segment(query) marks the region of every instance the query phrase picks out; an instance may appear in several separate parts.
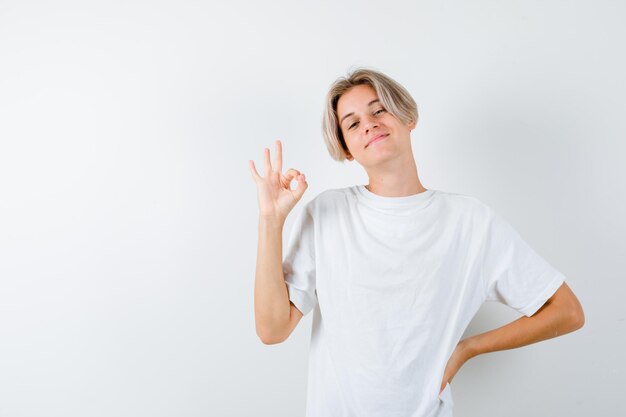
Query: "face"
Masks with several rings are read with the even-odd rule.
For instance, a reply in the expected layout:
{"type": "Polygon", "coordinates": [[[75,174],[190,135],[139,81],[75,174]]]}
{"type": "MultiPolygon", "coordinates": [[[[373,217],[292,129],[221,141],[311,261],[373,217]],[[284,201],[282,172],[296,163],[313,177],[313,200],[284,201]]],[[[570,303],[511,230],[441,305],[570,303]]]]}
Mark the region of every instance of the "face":
{"type": "Polygon", "coordinates": [[[337,103],[337,111],[340,127],[350,154],[346,159],[355,160],[365,166],[371,166],[394,157],[406,151],[411,151],[410,132],[415,126],[414,122],[405,124],[386,110],[380,101],[374,89],[368,85],[358,85],[351,88],[340,97],[337,103]]]}

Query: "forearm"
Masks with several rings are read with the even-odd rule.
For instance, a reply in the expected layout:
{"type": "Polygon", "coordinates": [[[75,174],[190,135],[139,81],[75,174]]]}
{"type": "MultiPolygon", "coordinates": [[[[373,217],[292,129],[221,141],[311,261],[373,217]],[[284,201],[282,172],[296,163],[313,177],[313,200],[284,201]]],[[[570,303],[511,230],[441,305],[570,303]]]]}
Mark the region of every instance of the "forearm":
{"type": "Polygon", "coordinates": [[[562,335],[574,331],[581,326],[580,321],[572,310],[560,307],[553,303],[549,302],[531,317],[523,316],[504,326],[469,338],[463,341],[468,358],[474,357],[484,353],[517,348],[562,335]]]}
{"type": "Polygon", "coordinates": [[[258,336],[265,340],[270,340],[288,323],[290,312],[290,305],[288,293],[284,279],[284,274],[282,268],[282,234],[284,221],[277,219],[270,219],[259,217],[259,232],[254,297],[256,329],[258,336]]]}

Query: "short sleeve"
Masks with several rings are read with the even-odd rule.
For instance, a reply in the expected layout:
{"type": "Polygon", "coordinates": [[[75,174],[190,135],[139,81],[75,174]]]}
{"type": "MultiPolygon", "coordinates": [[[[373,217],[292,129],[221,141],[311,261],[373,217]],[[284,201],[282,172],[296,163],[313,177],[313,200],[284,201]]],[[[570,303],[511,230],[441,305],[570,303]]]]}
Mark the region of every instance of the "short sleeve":
{"type": "Polygon", "coordinates": [[[309,313],[317,303],[316,284],[315,249],[314,222],[310,212],[309,205],[306,205],[296,218],[292,226],[283,262],[283,268],[284,278],[288,288],[289,298],[298,309],[305,315],[309,313]]]}
{"type": "Polygon", "coordinates": [[[530,318],[556,291],[566,279],[564,275],[550,264],[531,248],[515,229],[500,215],[490,208],[489,220],[483,247],[482,256],[481,272],[485,289],[486,301],[497,301],[507,305],[530,318]]]}

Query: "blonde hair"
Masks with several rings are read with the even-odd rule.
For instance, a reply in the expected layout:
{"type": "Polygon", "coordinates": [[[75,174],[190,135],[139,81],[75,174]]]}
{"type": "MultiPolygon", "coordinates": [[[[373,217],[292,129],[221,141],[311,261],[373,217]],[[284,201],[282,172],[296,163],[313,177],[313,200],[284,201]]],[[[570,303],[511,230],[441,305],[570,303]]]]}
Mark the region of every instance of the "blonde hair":
{"type": "Polygon", "coordinates": [[[408,91],[396,81],[384,74],[376,70],[365,68],[357,68],[344,77],[338,78],[331,86],[326,97],[325,108],[322,123],[322,132],[328,151],[333,159],[340,162],[344,162],[349,151],[345,142],[338,119],[337,110],[337,104],[340,97],[354,86],[361,85],[368,85],[373,88],[385,109],[405,124],[413,121],[417,124],[418,112],[416,103],[408,91]]]}

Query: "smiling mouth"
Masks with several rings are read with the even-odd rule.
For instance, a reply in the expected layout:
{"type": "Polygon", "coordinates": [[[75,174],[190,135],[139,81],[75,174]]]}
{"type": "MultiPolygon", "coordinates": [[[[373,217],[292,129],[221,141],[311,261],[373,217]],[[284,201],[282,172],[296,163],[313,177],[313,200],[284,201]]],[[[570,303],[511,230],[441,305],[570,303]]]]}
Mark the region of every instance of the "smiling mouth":
{"type": "Polygon", "coordinates": [[[366,148],[373,143],[377,142],[381,140],[382,140],[388,136],[388,134],[384,134],[377,137],[370,142],[366,145],[366,148]]]}

